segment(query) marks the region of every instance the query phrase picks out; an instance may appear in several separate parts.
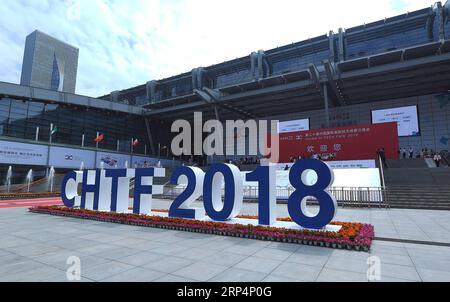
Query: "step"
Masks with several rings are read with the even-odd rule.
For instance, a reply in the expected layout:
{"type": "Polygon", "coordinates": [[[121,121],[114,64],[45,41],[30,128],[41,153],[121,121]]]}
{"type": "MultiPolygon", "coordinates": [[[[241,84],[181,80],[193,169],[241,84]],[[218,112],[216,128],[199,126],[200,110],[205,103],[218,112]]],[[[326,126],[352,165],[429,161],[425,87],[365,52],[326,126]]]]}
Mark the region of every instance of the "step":
{"type": "Polygon", "coordinates": [[[429,203],[411,202],[391,202],[390,200],[389,204],[392,205],[412,206],[418,206],[416,205],[425,206],[439,206],[450,207],[450,204],[446,203],[429,203]]]}
{"type": "Polygon", "coordinates": [[[435,199],[450,200],[450,196],[448,195],[442,194],[444,195],[436,194],[391,194],[393,193],[389,194],[390,193],[387,194],[388,198],[398,198],[403,199],[407,198],[420,199],[435,199]]]}
{"type": "Polygon", "coordinates": [[[440,203],[432,204],[414,203],[389,203],[389,205],[394,206],[411,207],[419,206],[424,207],[449,207],[450,209],[450,205],[448,204],[438,204],[440,203]]]}
{"type": "Polygon", "coordinates": [[[450,203],[444,202],[438,202],[440,201],[432,202],[433,201],[428,202],[412,201],[398,201],[388,200],[389,204],[414,204],[431,205],[450,205],[450,203]]]}
{"type": "Polygon", "coordinates": [[[433,199],[446,200],[450,200],[450,197],[447,195],[422,195],[416,194],[418,195],[410,194],[411,195],[405,194],[387,194],[387,197],[393,199],[399,198],[400,199],[405,199],[409,198],[416,199],[433,199]]]}
{"type": "Polygon", "coordinates": [[[450,211],[450,207],[430,207],[412,206],[391,206],[391,208],[404,209],[409,209],[426,210],[435,210],[446,211],[450,211]]]}
{"type": "Polygon", "coordinates": [[[450,205],[450,202],[434,201],[426,201],[428,202],[410,200],[389,200],[387,201],[391,204],[435,204],[446,205],[450,205]]]}

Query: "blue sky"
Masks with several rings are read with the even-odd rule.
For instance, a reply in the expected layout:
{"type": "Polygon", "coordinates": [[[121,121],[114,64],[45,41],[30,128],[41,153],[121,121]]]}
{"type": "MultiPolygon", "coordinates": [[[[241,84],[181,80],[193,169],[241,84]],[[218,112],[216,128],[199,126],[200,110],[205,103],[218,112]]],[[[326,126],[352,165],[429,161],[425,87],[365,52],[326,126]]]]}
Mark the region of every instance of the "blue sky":
{"type": "Polygon", "coordinates": [[[149,80],[160,79],[189,71],[196,67],[207,66],[238,57],[249,55],[253,51],[268,49],[324,34],[331,30],[337,31],[339,27],[347,28],[429,6],[436,1],[416,0],[347,0],[343,1],[329,0],[315,1],[287,0],[100,0],[2,0],[0,8],[0,81],[19,83],[25,39],[28,34],[37,29],[75,46],[80,49],[77,83],[77,94],[96,96],[142,84],[149,80]]]}

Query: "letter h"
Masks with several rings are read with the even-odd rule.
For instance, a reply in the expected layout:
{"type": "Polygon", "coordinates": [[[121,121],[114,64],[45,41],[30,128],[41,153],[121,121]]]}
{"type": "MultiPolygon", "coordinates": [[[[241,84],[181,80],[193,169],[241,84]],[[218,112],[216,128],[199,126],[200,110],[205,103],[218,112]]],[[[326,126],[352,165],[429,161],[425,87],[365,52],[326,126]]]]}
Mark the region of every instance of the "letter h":
{"type": "MultiPolygon", "coordinates": [[[[100,168],[95,170],[85,170],[83,173],[83,177],[82,188],[80,208],[82,209],[86,209],[87,198],[87,193],[93,193],[92,210],[98,210],[99,203],[100,187],[100,180],[101,172],[100,168]],[[96,172],[93,176],[91,172],[96,172]]],[[[91,206],[90,198],[89,203],[87,208],[91,210],[91,206]]]]}

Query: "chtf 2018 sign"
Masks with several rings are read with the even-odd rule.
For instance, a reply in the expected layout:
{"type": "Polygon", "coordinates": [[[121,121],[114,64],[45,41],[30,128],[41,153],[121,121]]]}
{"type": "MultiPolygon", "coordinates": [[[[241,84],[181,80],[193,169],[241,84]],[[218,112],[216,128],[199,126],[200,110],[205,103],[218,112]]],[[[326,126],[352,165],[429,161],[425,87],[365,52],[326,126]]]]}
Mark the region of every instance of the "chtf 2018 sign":
{"type": "MultiPolygon", "coordinates": [[[[79,207],[83,209],[128,213],[130,183],[134,178],[133,205],[133,214],[152,215],[152,195],[163,193],[163,186],[153,184],[153,179],[157,177],[164,177],[166,171],[162,168],[141,168],[139,169],[120,169],[73,171],[66,174],[63,180],[61,189],[63,204],[68,207],[79,207]],[[81,193],[78,195],[78,187],[81,183],[81,193]]],[[[169,217],[202,220],[207,216],[212,220],[222,222],[233,219],[240,213],[243,202],[243,176],[236,166],[229,164],[214,164],[205,172],[198,168],[183,166],[176,169],[171,176],[171,183],[175,185],[179,183],[179,178],[183,176],[188,179],[186,189],[174,200],[169,210],[169,217]],[[192,203],[203,195],[203,208],[193,208],[192,203]]],[[[304,228],[313,229],[322,229],[334,219],[337,209],[336,199],[326,190],[332,185],[334,178],[332,169],[326,164],[318,160],[308,159],[299,161],[292,166],[289,175],[289,181],[295,190],[288,199],[288,211],[293,221],[304,228]],[[317,214],[312,214],[306,207],[306,197],[314,197],[319,203],[319,210],[317,214]],[[306,177],[311,170],[317,174],[317,181],[312,185],[306,185],[306,177]]],[[[276,173],[273,165],[266,166],[262,165],[252,172],[245,175],[247,181],[258,182],[258,216],[260,225],[272,225],[276,223],[276,173]]]]}

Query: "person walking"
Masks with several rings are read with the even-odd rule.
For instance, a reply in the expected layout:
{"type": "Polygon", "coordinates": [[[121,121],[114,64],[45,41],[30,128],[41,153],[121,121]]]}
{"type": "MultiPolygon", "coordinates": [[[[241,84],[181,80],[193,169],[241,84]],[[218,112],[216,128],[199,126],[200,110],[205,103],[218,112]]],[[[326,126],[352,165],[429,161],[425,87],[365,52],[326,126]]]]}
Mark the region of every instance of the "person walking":
{"type": "Polygon", "coordinates": [[[406,149],[404,148],[401,149],[402,157],[404,159],[406,159],[406,149]]]}
{"type": "Polygon", "coordinates": [[[436,163],[436,167],[440,168],[438,167],[440,167],[440,163],[442,159],[441,155],[439,153],[435,153],[435,154],[433,158],[434,162],[436,163]]]}
{"type": "Polygon", "coordinates": [[[414,150],[411,146],[409,149],[409,158],[412,159],[413,159],[414,151],[414,150]]]}

